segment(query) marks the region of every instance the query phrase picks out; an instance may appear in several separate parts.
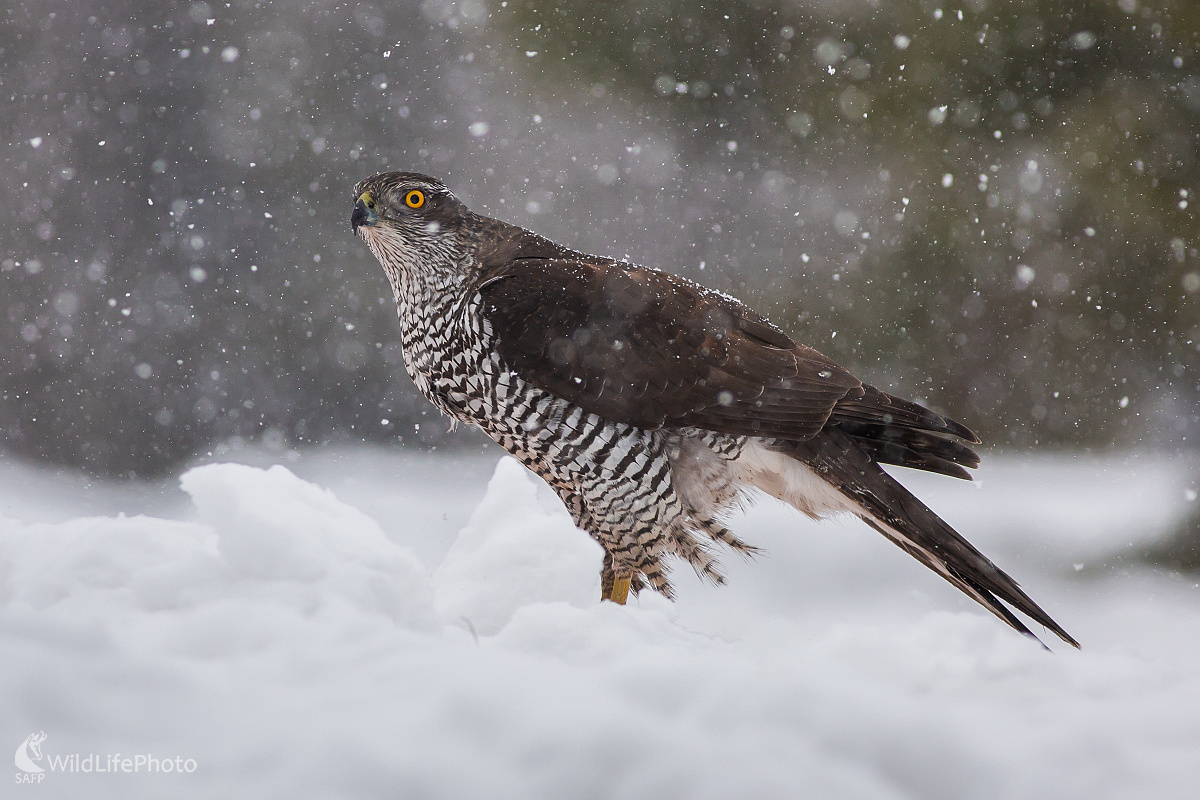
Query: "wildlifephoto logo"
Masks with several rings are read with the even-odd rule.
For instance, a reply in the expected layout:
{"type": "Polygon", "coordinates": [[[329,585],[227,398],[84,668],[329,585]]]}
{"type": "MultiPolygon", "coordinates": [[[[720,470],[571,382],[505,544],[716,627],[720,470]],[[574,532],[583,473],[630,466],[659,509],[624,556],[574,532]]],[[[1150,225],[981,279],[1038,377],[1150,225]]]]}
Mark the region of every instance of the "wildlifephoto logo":
{"type": "Polygon", "coordinates": [[[40,782],[44,776],[44,768],[34,762],[42,761],[41,744],[48,736],[43,732],[36,732],[29,735],[16,750],[15,757],[15,764],[17,768],[24,771],[25,775],[17,772],[17,782],[40,782]],[[22,781],[22,777],[33,780],[22,781]]]}
{"type": "Polygon", "coordinates": [[[94,774],[107,773],[127,773],[134,774],[157,773],[194,773],[199,765],[195,759],[180,756],[159,758],[150,753],[125,756],[119,753],[106,755],[92,753],[54,754],[43,754],[41,748],[48,735],[39,731],[28,736],[16,749],[14,761],[19,771],[15,773],[15,782],[19,784],[37,784],[42,782],[48,773],[61,772],[94,774]]]}

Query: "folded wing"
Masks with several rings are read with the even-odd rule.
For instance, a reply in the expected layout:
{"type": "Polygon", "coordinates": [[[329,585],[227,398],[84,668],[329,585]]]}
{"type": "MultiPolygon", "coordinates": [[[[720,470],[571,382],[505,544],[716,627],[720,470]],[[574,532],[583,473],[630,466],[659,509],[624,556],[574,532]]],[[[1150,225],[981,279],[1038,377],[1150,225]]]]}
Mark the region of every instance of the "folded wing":
{"type": "Polygon", "coordinates": [[[828,425],[838,425],[878,461],[968,477],[962,467],[975,467],[979,460],[969,448],[945,436],[979,441],[969,429],[919,406],[870,387],[818,351],[799,344],[741,302],[677,276],[617,262],[581,257],[524,257],[516,247],[514,257],[492,267],[481,277],[478,290],[501,357],[524,379],[605,418],[652,429],[664,426],[689,426],[732,434],[806,441],[828,425]]]}

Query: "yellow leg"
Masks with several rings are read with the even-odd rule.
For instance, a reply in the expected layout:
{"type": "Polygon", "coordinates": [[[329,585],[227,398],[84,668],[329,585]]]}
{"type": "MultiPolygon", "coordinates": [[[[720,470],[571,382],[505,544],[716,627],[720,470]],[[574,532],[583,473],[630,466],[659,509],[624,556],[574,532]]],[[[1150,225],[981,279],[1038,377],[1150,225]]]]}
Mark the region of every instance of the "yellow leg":
{"type": "Polygon", "coordinates": [[[621,577],[614,577],[613,584],[610,591],[602,597],[602,600],[609,600],[615,603],[623,605],[626,603],[629,591],[631,580],[631,576],[623,576],[621,577]]]}

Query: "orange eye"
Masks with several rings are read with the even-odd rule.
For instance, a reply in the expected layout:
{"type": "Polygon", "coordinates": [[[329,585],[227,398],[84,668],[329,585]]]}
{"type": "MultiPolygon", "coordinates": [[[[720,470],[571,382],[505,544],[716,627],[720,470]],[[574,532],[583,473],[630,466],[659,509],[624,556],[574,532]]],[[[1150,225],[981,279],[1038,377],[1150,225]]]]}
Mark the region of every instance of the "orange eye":
{"type": "Polygon", "coordinates": [[[405,202],[407,206],[413,209],[420,209],[425,203],[425,196],[420,190],[410,190],[405,196],[405,202]]]}

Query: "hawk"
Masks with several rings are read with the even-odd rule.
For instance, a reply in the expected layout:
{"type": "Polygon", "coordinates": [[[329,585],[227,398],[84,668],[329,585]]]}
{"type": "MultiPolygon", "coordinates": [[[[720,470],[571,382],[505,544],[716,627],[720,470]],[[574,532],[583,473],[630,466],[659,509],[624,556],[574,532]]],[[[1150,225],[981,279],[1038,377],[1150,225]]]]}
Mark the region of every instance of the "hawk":
{"type": "Polygon", "coordinates": [[[424,396],[451,419],[475,425],[545,480],[563,501],[576,524],[603,546],[602,598],[620,603],[646,586],[670,598],[668,572],[672,557],[684,560],[703,578],[724,582],[713,553],[722,545],[747,556],[757,551],[725,527],[724,520],[749,490],[758,489],[816,519],[834,512],[851,512],[1018,631],[1035,638],[1013,610],[1034,619],[1071,645],[1078,646],[1016,583],[879,466],[886,463],[967,479],[980,459],[967,445],[981,441],[963,425],[864,383],[820,352],[798,343],[738,300],[669,273],[572,250],[520,227],[471,212],[441,181],[413,172],[389,172],[372,176],[355,186],[351,225],[383,266],[397,302],[406,370],[424,396]]]}

